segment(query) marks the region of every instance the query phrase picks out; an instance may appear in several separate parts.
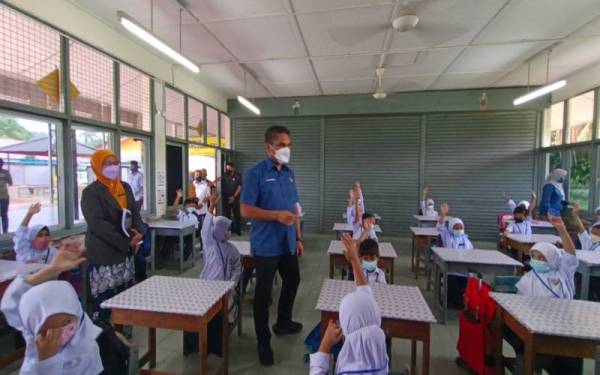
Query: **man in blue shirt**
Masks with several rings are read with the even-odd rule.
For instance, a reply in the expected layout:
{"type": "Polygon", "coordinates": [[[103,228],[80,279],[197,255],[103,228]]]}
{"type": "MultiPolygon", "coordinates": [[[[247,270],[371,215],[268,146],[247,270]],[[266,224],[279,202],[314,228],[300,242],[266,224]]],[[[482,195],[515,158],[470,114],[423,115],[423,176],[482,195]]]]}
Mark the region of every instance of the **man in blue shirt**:
{"type": "Polygon", "coordinates": [[[265,150],[268,157],[253,166],[246,172],[241,197],[241,214],[252,221],[251,240],[251,250],[256,266],[256,283],[254,303],[254,317],[260,363],[266,367],[274,364],[273,353],[270,343],[271,333],[269,326],[269,305],[275,273],[279,271],[282,281],[281,293],[279,299],[277,320],[273,327],[273,332],[278,335],[299,333],[302,329],[302,324],[292,321],[293,306],[300,280],[298,257],[302,255],[303,248],[300,225],[300,216],[297,211],[298,195],[293,171],[287,166],[290,158],[291,139],[289,130],[281,126],[272,126],[265,132],[265,150]]]}

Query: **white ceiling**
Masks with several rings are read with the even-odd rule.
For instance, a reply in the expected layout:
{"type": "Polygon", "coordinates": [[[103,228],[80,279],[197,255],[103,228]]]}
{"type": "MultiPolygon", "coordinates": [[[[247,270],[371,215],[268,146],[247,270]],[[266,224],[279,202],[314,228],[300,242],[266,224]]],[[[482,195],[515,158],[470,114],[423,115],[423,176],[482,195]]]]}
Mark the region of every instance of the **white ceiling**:
{"type": "MultiPolygon", "coordinates": [[[[250,97],[279,97],[373,92],[376,87],[375,68],[382,64],[386,69],[382,84],[386,92],[488,87],[525,86],[543,84],[546,80],[547,50],[552,49],[548,79],[554,80],[600,62],[600,0],[285,0],[154,0],[153,33],[175,48],[179,47],[179,18],[181,5],[186,8],[181,14],[182,19],[181,42],[183,54],[200,65],[201,73],[215,88],[230,97],[240,94],[250,97]],[[393,17],[410,12],[421,17],[416,29],[405,33],[394,32],[390,27],[393,17]]],[[[69,0],[125,33],[119,26],[116,11],[122,10],[150,29],[151,0],[69,0]]]]}

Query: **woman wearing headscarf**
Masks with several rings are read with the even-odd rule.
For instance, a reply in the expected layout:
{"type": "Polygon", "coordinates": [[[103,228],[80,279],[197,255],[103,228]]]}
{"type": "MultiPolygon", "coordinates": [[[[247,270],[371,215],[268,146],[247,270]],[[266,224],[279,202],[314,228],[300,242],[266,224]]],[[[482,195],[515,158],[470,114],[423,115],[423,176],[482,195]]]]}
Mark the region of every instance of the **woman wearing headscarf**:
{"type": "Polygon", "coordinates": [[[562,208],[568,205],[565,194],[563,184],[565,178],[567,174],[567,171],[563,169],[555,169],[547,176],[546,183],[543,188],[542,197],[539,206],[539,214],[543,216],[549,215],[554,216],[560,216],[562,208]]]}
{"type": "Polygon", "coordinates": [[[346,258],[351,265],[354,273],[357,290],[347,295],[342,299],[339,310],[340,327],[333,321],[329,322],[318,352],[310,355],[310,375],[323,375],[328,374],[331,348],[344,336],[344,343],[337,359],[335,375],[359,374],[382,375],[389,373],[389,361],[386,350],[385,335],[381,327],[381,315],[380,310],[374,298],[372,290],[361,268],[357,245],[348,234],[344,234],[343,241],[346,248],[345,254],[346,258]]]}
{"type": "MultiPolygon", "coordinates": [[[[559,233],[564,250],[558,249],[554,244],[546,243],[536,243],[530,251],[531,258],[530,262],[531,270],[521,277],[520,281],[516,285],[518,295],[572,300],[575,295],[575,288],[574,277],[578,264],[574,244],[561,218],[551,216],[550,221],[559,233]]],[[[581,359],[543,355],[538,357],[535,363],[552,375],[581,373],[581,359]]],[[[505,327],[505,338],[513,347],[517,355],[514,374],[523,374],[523,341],[509,329],[505,327]]]]}
{"type": "Polygon", "coordinates": [[[54,280],[60,273],[76,267],[86,259],[81,257],[79,244],[65,243],[50,264],[32,275],[17,277],[10,285],[3,296],[0,307],[10,325],[21,332],[26,342],[25,356],[19,374],[30,375],[52,374],[77,375],[96,375],[104,371],[99,349],[96,340],[102,330],[93,324],[82,308],[75,291],[68,282],[54,280]]]}
{"type": "Polygon", "coordinates": [[[134,254],[139,248],[139,244],[142,239],[143,225],[139,211],[136,207],[132,191],[128,184],[120,180],[120,162],[114,153],[108,150],[98,150],[91,156],[91,164],[97,180],[83,189],[81,203],[82,211],[87,223],[87,230],[85,240],[86,254],[89,264],[87,269],[90,292],[93,302],[92,320],[109,322],[110,316],[110,310],[100,309],[101,303],[131,286],[134,279],[134,254]]]}

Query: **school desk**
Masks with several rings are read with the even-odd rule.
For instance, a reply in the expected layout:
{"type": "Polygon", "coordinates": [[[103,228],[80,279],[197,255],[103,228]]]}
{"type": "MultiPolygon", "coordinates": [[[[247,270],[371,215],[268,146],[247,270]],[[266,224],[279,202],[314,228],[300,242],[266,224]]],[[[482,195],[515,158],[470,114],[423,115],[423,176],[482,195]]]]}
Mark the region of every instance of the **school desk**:
{"type": "Polygon", "coordinates": [[[579,265],[577,271],[581,276],[581,280],[580,299],[585,300],[589,300],[589,290],[590,278],[593,276],[600,277],[600,251],[596,251],[578,250],[576,253],[579,260],[579,265]]]}
{"type": "Polygon", "coordinates": [[[436,247],[432,247],[435,271],[434,282],[434,304],[442,313],[442,324],[447,321],[448,273],[455,273],[466,274],[470,272],[478,273],[482,275],[507,276],[516,275],[517,270],[521,268],[523,264],[495,250],[481,250],[477,249],[469,250],[461,250],[436,247]]]}
{"type": "MultiPolygon", "coordinates": [[[[393,284],[394,280],[394,264],[397,254],[392,244],[388,242],[381,242],[379,245],[380,259],[379,257],[378,267],[382,269],[388,276],[389,283],[393,284]]],[[[334,267],[350,267],[344,256],[344,246],[341,240],[332,240],[327,251],[329,258],[329,277],[334,279],[334,267]]]]}
{"type": "MultiPolygon", "coordinates": [[[[429,251],[431,244],[436,242],[439,233],[435,227],[410,227],[412,235],[412,246],[411,269],[415,274],[415,278],[418,278],[419,273],[422,271],[428,272],[429,263],[428,261],[429,255],[429,251]],[[421,252],[424,252],[425,260],[425,267],[421,267],[421,252]]],[[[428,286],[427,290],[429,290],[429,282],[428,286]]]]}
{"type": "MultiPolygon", "coordinates": [[[[45,264],[31,263],[25,264],[21,262],[10,260],[0,260],[0,300],[11,282],[19,275],[27,275],[36,272],[45,266],[45,264]]],[[[1,357],[0,355],[0,369],[24,357],[25,346],[1,357]]]]}
{"type": "MultiPolygon", "coordinates": [[[[556,235],[557,231],[552,224],[546,221],[540,220],[531,220],[531,226],[533,234],[543,234],[556,235]]],[[[508,218],[503,220],[506,227],[511,223],[515,223],[513,219],[508,218]]]]}
{"type": "MultiPolygon", "coordinates": [[[[380,308],[382,320],[382,329],[387,337],[411,340],[411,373],[416,374],[416,364],[417,340],[422,342],[422,375],[429,375],[430,341],[430,325],[436,323],[435,318],[420,291],[418,287],[391,285],[375,284],[371,285],[374,297],[380,308]]],[[[340,303],[344,296],[356,289],[355,282],[347,281],[326,279],[322,286],[316,307],[321,313],[321,337],[330,320],[338,321],[340,303]]]]}
{"type": "Polygon", "coordinates": [[[111,316],[113,324],[145,327],[149,328],[148,339],[148,352],[140,358],[140,368],[149,363],[150,370],[156,367],[156,328],[169,329],[199,333],[199,374],[206,374],[208,370],[207,359],[207,326],[211,319],[221,311],[223,315],[223,356],[220,370],[226,375],[228,371],[229,329],[228,318],[228,304],[230,291],[234,288],[234,283],[227,281],[212,281],[193,278],[168,277],[163,276],[153,276],[102,303],[100,307],[112,309],[111,316]]]}
{"type": "Polygon", "coordinates": [[[557,235],[539,234],[526,235],[520,234],[509,234],[507,237],[507,244],[513,249],[517,250],[517,261],[523,262],[524,254],[528,253],[531,248],[535,243],[542,242],[550,243],[555,244],[560,241],[560,237],[556,236],[557,235]]]}
{"type": "MultiPolygon", "coordinates": [[[[228,241],[236,247],[240,254],[241,258],[241,263],[242,267],[241,278],[243,278],[245,270],[251,271],[255,269],[255,263],[254,259],[251,254],[250,245],[250,241],[228,241]]],[[[239,336],[242,332],[242,309],[244,300],[243,279],[238,284],[238,291],[237,295],[238,301],[238,316],[236,320],[237,330],[239,336]]]]}
{"type": "Polygon", "coordinates": [[[151,221],[147,224],[151,232],[151,253],[150,257],[152,274],[155,273],[156,236],[175,237],[179,239],[179,260],[180,272],[184,272],[184,237],[191,235],[193,236],[193,240],[192,253],[188,262],[191,262],[191,266],[194,267],[194,252],[196,241],[196,223],[189,221],[182,222],[177,220],[172,220],[160,219],[156,221],[151,221]]]}
{"type": "MultiPolygon", "coordinates": [[[[332,230],[336,232],[336,239],[341,239],[343,233],[353,233],[354,228],[351,224],[345,223],[334,223],[333,229],[332,230]]],[[[380,226],[376,224],[375,226],[374,224],[374,229],[377,234],[381,233],[382,231],[380,226]]]]}
{"type": "Polygon", "coordinates": [[[495,343],[494,347],[496,374],[505,374],[502,365],[502,325],[508,326],[524,343],[524,375],[533,375],[536,355],[542,354],[583,358],[595,358],[596,349],[600,342],[600,304],[593,302],[540,297],[525,296],[513,294],[491,293],[491,297],[497,302],[496,320],[493,324],[495,343]]]}

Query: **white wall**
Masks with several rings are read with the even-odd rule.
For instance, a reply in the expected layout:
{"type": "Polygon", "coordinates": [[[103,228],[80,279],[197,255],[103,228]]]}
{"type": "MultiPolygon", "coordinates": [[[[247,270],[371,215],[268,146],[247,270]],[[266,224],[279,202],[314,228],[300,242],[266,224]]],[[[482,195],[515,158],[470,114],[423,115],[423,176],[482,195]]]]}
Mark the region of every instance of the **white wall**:
{"type": "Polygon", "coordinates": [[[141,44],[122,33],[114,29],[97,18],[65,0],[5,0],[10,4],[28,14],[38,18],[71,35],[159,79],[170,84],[195,97],[225,112],[227,108],[227,99],[222,93],[207,86],[203,81],[202,72],[196,75],[188,72],[166,58],[154,53],[149,47],[141,44]]]}

